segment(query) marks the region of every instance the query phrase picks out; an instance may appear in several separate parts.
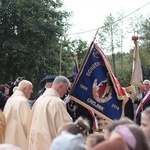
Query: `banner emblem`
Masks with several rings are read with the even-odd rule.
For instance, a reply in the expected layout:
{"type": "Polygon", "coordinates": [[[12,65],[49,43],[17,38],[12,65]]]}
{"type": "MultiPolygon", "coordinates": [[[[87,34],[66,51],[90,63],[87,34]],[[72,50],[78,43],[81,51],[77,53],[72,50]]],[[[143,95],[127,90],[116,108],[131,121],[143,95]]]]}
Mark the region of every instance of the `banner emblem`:
{"type": "Polygon", "coordinates": [[[99,83],[97,83],[97,79],[94,79],[93,86],[93,91],[92,89],[93,93],[93,96],[96,101],[100,103],[104,103],[108,101],[112,98],[112,88],[109,83],[109,78],[106,78],[106,79],[102,81],[99,83]]]}

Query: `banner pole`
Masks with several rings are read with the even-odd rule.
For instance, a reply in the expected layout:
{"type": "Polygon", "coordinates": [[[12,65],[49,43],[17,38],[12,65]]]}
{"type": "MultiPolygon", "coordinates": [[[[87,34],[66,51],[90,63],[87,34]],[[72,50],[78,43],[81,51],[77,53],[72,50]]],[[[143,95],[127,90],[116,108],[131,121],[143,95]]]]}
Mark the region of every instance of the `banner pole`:
{"type": "Polygon", "coordinates": [[[99,28],[98,28],[93,39],[93,44],[95,40],[99,30],[99,28]]]}

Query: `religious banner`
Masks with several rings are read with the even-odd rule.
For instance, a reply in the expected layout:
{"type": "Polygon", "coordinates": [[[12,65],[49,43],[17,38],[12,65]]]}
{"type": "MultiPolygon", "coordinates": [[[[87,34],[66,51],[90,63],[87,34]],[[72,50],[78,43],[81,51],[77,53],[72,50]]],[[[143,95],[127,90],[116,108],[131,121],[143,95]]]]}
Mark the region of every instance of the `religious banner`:
{"type": "Polygon", "coordinates": [[[111,70],[111,67],[105,55],[102,50],[98,47],[98,45],[92,42],[88,52],[87,53],[78,73],[76,79],[70,92],[70,98],[80,104],[87,108],[92,110],[97,114],[108,120],[112,120],[121,118],[124,114],[124,107],[127,100],[128,99],[125,92],[111,70]]]}
{"type": "Polygon", "coordinates": [[[138,36],[133,36],[132,39],[134,41],[135,47],[134,46],[133,62],[132,77],[130,82],[131,84],[131,89],[132,93],[131,97],[133,101],[134,100],[138,98],[138,99],[142,99],[142,88],[143,78],[143,74],[141,64],[140,57],[138,49],[138,45],[137,40],[138,40],[138,36]]]}

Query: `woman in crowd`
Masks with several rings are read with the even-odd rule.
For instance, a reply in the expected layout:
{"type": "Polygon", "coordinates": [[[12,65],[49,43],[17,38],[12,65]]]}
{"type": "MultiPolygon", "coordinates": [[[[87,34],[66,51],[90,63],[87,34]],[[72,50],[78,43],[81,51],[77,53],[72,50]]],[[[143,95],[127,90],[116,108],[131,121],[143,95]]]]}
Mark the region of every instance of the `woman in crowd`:
{"type": "Polygon", "coordinates": [[[149,147],[150,149],[150,107],[148,107],[142,112],[141,117],[141,126],[140,126],[144,133],[148,141],[149,147]]]}
{"type": "Polygon", "coordinates": [[[62,131],[67,131],[72,134],[76,134],[75,135],[79,133],[80,133],[85,137],[89,134],[90,126],[88,120],[84,119],[81,117],[80,117],[73,123],[67,123],[60,127],[59,131],[58,132],[59,135],[62,131]]]}
{"type": "Polygon", "coordinates": [[[119,119],[121,120],[115,120],[106,125],[104,132],[104,137],[107,141],[110,137],[112,132],[115,128],[115,127],[119,125],[130,124],[134,124],[134,122],[128,118],[126,117],[124,118],[119,119]]]}
{"type": "Polygon", "coordinates": [[[6,99],[6,101],[9,97],[9,92],[10,86],[6,84],[1,84],[0,87],[0,91],[3,92],[4,95],[6,99]]]}
{"type": "Polygon", "coordinates": [[[146,142],[146,138],[142,130],[137,125],[133,124],[128,124],[124,125],[119,125],[113,130],[111,135],[109,139],[110,140],[107,140],[98,144],[93,148],[91,150],[123,150],[149,150],[147,140],[146,142]]]}

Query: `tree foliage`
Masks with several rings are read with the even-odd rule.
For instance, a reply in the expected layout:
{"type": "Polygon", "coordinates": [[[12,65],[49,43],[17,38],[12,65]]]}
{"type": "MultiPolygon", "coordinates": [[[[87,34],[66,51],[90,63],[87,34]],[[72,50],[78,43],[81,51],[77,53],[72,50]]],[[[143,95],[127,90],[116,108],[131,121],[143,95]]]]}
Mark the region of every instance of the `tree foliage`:
{"type": "Polygon", "coordinates": [[[62,73],[64,73],[64,72],[69,76],[73,75],[74,60],[76,56],[78,63],[79,67],[82,64],[83,60],[83,59],[88,49],[88,47],[87,42],[80,39],[76,39],[72,40],[66,38],[63,40],[62,49],[62,73]],[[64,69],[65,68],[67,69],[64,69]]]}
{"type": "Polygon", "coordinates": [[[115,61],[109,55],[108,57],[110,61],[112,67],[114,70],[114,64],[115,62],[116,71],[116,76],[122,85],[123,86],[129,86],[131,78],[132,72],[133,53],[133,49],[131,49],[129,53],[116,52],[114,53],[113,49],[113,47],[115,51],[118,49],[122,50],[122,43],[124,36],[122,35],[127,35],[130,33],[134,33],[138,35],[139,37],[138,46],[139,44],[139,51],[141,60],[141,64],[143,69],[143,75],[144,79],[146,78],[150,78],[150,55],[149,51],[150,47],[149,40],[150,42],[150,19],[148,18],[144,19],[143,15],[133,16],[128,20],[128,26],[126,22],[126,27],[122,29],[123,24],[119,22],[115,22],[115,16],[114,18],[111,14],[107,16],[103,26],[100,31],[99,36],[99,40],[102,48],[105,50],[110,49],[108,50],[112,52],[112,57],[114,54],[115,61]],[[111,27],[112,23],[113,25],[111,29],[111,27]]]}
{"type": "Polygon", "coordinates": [[[0,0],[0,35],[1,33],[0,42],[0,66],[1,70],[0,74],[1,78],[1,82],[12,79],[13,81],[19,76],[24,76],[35,83],[39,83],[39,82],[45,75],[50,74],[58,74],[59,68],[59,60],[58,58],[60,50],[60,38],[63,34],[64,31],[69,25],[66,20],[71,14],[61,9],[62,3],[58,0],[57,1],[49,0],[41,1],[43,0],[0,0]]]}
{"type": "Polygon", "coordinates": [[[143,31],[141,36],[140,39],[141,40],[140,51],[141,60],[143,71],[144,79],[149,79],[150,81],[150,18],[147,18],[142,24],[142,31],[143,31]]]}
{"type": "MultiPolygon", "coordinates": [[[[79,65],[81,65],[84,57],[89,47],[86,42],[79,39],[70,40],[65,34],[65,33],[70,26],[68,19],[72,14],[62,9],[63,3],[59,0],[0,0],[0,66],[1,70],[0,74],[1,78],[0,81],[1,83],[5,82],[9,80],[15,80],[19,76],[25,76],[28,80],[32,81],[36,89],[35,92],[39,87],[39,83],[43,77],[49,74],[61,74],[67,76],[71,76],[74,63],[73,61],[75,52],[78,59],[79,65]]],[[[144,20],[140,15],[139,19],[132,17],[132,19],[129,28],[125,28],[129,31],[125,33],[123,26],[123,22],[116,22],[117,19],[110,13],[106,18],[104,25],[99,32],[99,43],[101,48],[106,52],[111,52],[112,57],[108,56],[113,69],[116,67],[116,76],[120,82],[124,86],[128,86],[130,82],[132,71],[131,73],[133,54],[133,50],[130,51],[130,53],[123,53],[122,52],[115,53],[116,50],[121,50],[122,48],[123,35],[133,32],[132,31],[136,32],[140,34],[139,43],[139,48],[140,56],[144,74],[144,78],[148,78],[148,74],[150,74],[150,19],[148,18],[144,20]]]]}

